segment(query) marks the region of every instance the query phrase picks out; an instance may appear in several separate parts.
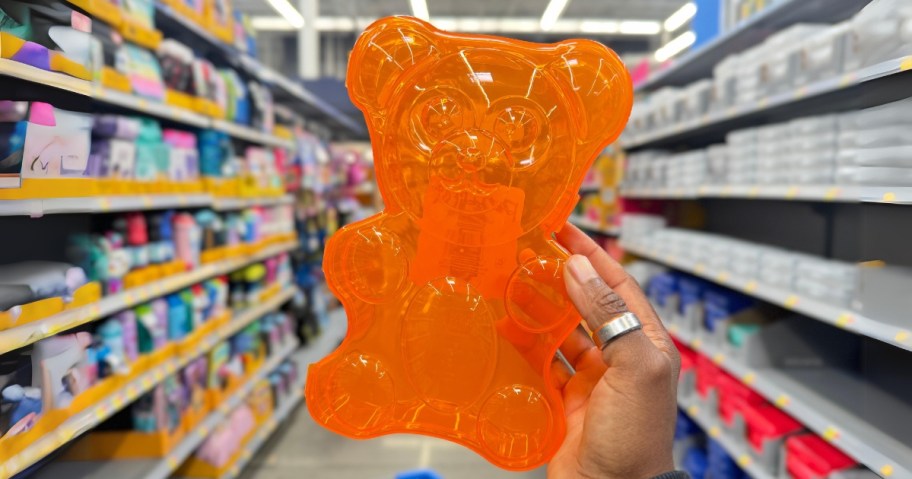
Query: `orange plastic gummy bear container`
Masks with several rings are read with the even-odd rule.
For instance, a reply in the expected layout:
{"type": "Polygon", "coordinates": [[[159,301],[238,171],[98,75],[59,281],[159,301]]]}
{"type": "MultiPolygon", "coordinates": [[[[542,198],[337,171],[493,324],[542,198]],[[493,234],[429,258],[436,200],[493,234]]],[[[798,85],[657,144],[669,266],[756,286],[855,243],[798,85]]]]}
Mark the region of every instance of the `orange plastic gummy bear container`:
{"type": "Polygon", "coordinates": [[[548,372],[557,348],[581,319],[566,295],[562,274],[566,253],[551,239],[575,207],[579,185],[597,154],[620,134],[631,111],[632,88],[628,72],[615,53],[595,41],[577,40],[542,45],[488,36],[446,33],[412,17],[390,17],[375,22],[360,36],[351,54],[347,83],[351,98],[366,117],[373,146],[376,175],[385,206],[383,212],[339,230],[328,242],[323,266],[329,286],[342,302],[348,315],[348,334],[336,351],[310,367],[305,390],[308,409],[317,423],[346,436],[361,439],[402,432],[436,436],[469,447],[499,467],[515,470],[531,469],[548,461],[560,447],[566,428],[562,399],[548,372]]]}

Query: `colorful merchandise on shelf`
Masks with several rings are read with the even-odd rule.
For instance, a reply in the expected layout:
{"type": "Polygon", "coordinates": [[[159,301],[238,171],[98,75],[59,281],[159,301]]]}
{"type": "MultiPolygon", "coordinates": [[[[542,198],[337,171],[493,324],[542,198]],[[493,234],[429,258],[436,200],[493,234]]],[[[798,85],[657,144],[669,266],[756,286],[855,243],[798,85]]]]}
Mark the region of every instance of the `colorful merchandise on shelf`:
{"type": "Polygon", "coordinates": [[[74,10],[61,1],[55,0],[41,0],[26,2],[15,0],[6,0],[0,8],[0,56],[44,70],[62,73],[84,80],[91,80],[93,68],[91,37],[92,20],[74,10]]]}
{"type": "Polygon", "coordinates": [[[835,473],[858,467],[858,462],[842,452],[816,434],[808,433],[790,437],[786,439],[785,450],[785,467],[788,474],[795,479],[813,479],[829,477],[835,473]]]}

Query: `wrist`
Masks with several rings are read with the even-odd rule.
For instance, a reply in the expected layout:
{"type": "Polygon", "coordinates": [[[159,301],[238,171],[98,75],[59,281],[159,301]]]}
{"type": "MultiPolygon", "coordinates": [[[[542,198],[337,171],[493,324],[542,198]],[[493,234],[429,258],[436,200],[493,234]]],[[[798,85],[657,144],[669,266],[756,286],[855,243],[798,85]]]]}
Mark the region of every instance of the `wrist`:
{"type": "Polygon", "coordinates": [[[666,473],[655,476],[651,479],[691,479],[691,477],[688,473],[681,471],[671,471],[666,473]]]}

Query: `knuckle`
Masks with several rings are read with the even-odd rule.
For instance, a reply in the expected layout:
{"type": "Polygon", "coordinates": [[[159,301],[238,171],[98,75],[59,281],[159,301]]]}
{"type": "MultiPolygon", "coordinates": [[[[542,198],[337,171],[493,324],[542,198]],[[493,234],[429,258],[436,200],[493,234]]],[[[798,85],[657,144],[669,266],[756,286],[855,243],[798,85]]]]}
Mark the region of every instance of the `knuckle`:
{"type": "Polygon", "coordinates": [[[667,381],[670,376],[671,376],[673,369],[671,360],[663,354],[659,353],[655,353],[653,354],[649,354],[643,363],[642,371],[644,378],[651,382],[667,381]]]}

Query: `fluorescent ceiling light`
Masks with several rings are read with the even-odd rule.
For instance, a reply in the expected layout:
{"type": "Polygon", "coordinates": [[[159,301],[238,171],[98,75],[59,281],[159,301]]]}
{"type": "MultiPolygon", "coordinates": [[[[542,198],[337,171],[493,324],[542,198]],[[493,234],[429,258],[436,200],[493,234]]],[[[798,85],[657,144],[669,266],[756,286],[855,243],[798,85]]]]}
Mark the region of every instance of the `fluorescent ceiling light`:
{"type": "MultiPolygon", "coordinates": [[[[458,16],[460,17],[434,17],[432,22],[437,28],[451,32],[517,34],[541,32],[539,19],[532,17],[513,17],[501,18],[458,16]]],[[[546,33],[552,35],[577,35],[581,34],[600,35],[649,35],[657,33],[662,26],[657,22],[607,19],[594,20],[570,19],[561,18],[555,21],[550,30],[546,33]]],[[[350,32],[362,29],[374,21],[374,17],[323,16],[313,20],[312,24],[318,31],[331,32],[350,32]]],[[[296,29],[285,19],[278,16],[256,16],[251,19],[252,26],[258,31],[287,31],[296,29]]]]}
{"type": "Polygon", "coordinates": [[[266,17],[259,16],[251,18],[251,25],[255,30],[264,31],[290,31],[295,29],[285,18],[277,16],[272,16],[266,17]]]}
{"type": "Polygon", "coordinates": [[[305,23],[305,19],[298,10],[293,7],[287,0],[267,0],[270,5],[293,27],[299,29],[303,27],[305,23]]]}
{"type": "Polygon", "coordinates": [[[539,28],[539,23],[536,19],[508,18],[500,19],[499,29],[500,31],[509,32],[536,32],[539,28]]]}
{"type": "Polygon", "coordinates": [[[696,38],[695,34],[691,31],[688,31],[672,40],[659,49],[655,53],[655,59],[660,62],[663,62],[673,57],[689,47],[695,42],[696,38]]]}
{"type": "Polygon", "coordinates": [[[410,4],[413,16],[426,21],[429,21],[430,19],[428,8],[426,0],[410,0],[410,4]]]}
{"type": "Polygon", "coordinates": [[[697,11],[697,7],[694,2],[688,2],[673,13],[664,21],[664,27],[666,31],[672,32],[678,29],[682,26],[695,15],[697,11]]]}
{"type": "Polygon", "coordinates": [[[552,29],[570,0],[550,0],[540,20],[540,26],[543,31],[548,31],[552,29]]]}
{"type": "Polygon", "coordinates": [[[619,32],[625,34],[638,35],[650,35],[659,33],[661,30],[661,25],[656,21],[647,21],[629,20],[620,22],[619,32]]]}
{"type": "Polygon", "coordinates": [[[581,33],[617,33],[619,30],[619,22],[612,20],[585,20],[580,22],[579,29],[581,33]]]}

